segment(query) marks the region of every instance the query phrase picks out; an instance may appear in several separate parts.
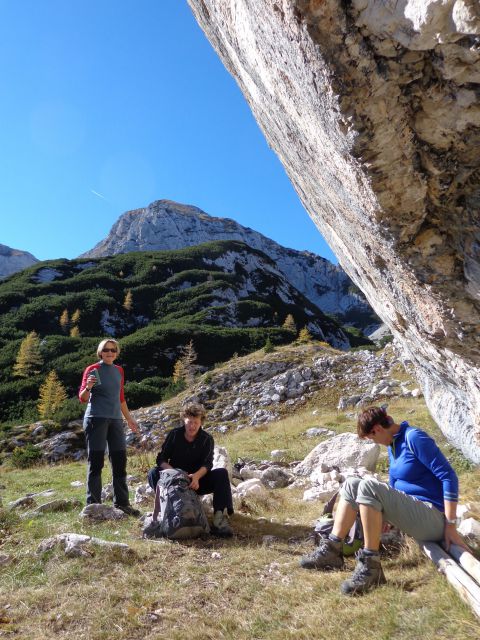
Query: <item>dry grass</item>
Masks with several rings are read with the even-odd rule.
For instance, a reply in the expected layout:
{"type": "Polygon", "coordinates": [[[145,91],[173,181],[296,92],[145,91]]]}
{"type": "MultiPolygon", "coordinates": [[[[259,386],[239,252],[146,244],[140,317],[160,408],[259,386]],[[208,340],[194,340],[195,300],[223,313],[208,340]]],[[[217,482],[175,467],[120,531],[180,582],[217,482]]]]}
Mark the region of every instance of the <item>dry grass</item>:
{"type": "MultiPolygon", "coordinates": [[[[1,538],[0,551],[12,560],[1,568],[0,604],[0,637],[42,640],[48,638],[102,640],[198,639],[339,640],[367,637],[371,640],[407,640],[478,639],[478,622],[428,560],[424,559],[414,544],[407,546],[398,557],[383,562],[388,584],[360,598],[348,599],[339,594],[339,585],[349,572],[309,572],[298,568],[299,557],[312,548],[311,527],[321,508],[318,503],[302,503],[300,489],[271,491],[267,500],[247,503],[232,519],[236,534],[233,539],[224,541],[212,538],[181,543],[141,540],[141,526],[132,519],[116,524],[85,524],[76,512],[52,514],[39,518],[22,520],[3,511],[0,520],[1,538]],[[129,543],[137,552],[137,559],[127,561],[110,554],[78,559],[67,559],[58,549],[40,557],[34,554],[39,542],[44,538],[67,530],[129,543]],[[263,536],[276,536],[267,545],[263,536]]],[[[287,449],[290,460],[302,458],[320,439],[307,439],[300,434],[313,425],[341,431],[353,429],[353,421],[343,414],[323,408],[314,416],[315,402],[301,413],[268,426],[264,431],[243,430],[216,440],[227,447],[232,457],[267,458],[273,448],[287,449]]],[[[1,469],[4,504],[29,492],[55,489],[56,497],[83,498],[84,488],[71,488],[70,481],[84,478],[85,464],[74,463],[22,471],[1,469]]],[[[398,400],[390,405],[393,416],[405,416],[415,424],[434,429],[424,406],[416,400],[398,400]]],[[[461,481],[469,499],[478,501],[479,473],[463,470],[461,481]]],[[[137,473],[151,464],[147,454],[130,459],[130,472],[137,473]]],[[[353,569],[353,560],[348,560],[348,570],[353,569]]]]}

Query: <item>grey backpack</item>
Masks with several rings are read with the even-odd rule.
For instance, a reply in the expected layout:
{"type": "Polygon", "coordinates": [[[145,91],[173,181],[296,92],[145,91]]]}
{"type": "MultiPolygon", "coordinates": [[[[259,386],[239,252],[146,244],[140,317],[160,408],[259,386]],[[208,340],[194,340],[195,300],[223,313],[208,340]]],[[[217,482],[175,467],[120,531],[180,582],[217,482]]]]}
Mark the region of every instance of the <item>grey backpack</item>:
{"type": "Polygon", "coordinates": [[[194,538],[209,532],[209,525],[199,498],[195,491],[189,488],[190,480],[184,471],[179,469],[167,469],[161,471],[156,490],[154,511],[152,517],[148,519],[143,532],[143,538],[155,538],[166,537],[172,539],[183,539],[194,538]]]}

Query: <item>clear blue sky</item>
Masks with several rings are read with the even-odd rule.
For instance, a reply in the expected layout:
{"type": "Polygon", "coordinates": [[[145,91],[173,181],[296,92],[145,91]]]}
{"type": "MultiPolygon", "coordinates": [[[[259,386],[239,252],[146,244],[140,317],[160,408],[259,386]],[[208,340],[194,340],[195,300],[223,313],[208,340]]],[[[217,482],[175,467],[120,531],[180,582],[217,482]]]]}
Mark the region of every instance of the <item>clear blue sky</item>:
{"type": "Polygon", "coordinates": [[[211,215],[228,217],[261,232],[287,247],[306,249],[337,261],[303,208],[275,154],[268,147],[242,95],[196,23],[185,0],[0,0],[0,183],[1,225],[0,243],[30,252],[40,259],[78,256],[101,240],[122,213],[164,198],[198,206],[211,215]]]}

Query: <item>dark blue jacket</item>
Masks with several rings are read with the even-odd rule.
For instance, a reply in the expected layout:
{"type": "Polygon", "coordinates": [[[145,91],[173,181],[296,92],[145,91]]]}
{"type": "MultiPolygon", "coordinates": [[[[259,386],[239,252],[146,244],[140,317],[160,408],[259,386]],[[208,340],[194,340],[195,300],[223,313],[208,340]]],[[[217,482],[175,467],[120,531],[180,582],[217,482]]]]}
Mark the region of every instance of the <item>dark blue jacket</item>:
{"type": "Polygon", "coordinates": [[[425,432],[415,427],[411,427],[406,420],[400,424],[400,430],[394,437],[393,443],[388,448],[390,465],[389,472],[391,486],[407,494],[426,502],[430,502],[440,510],[444,512],[444,500],[458,502],[458,478],[451,466],[432,438],[425,432]]]}

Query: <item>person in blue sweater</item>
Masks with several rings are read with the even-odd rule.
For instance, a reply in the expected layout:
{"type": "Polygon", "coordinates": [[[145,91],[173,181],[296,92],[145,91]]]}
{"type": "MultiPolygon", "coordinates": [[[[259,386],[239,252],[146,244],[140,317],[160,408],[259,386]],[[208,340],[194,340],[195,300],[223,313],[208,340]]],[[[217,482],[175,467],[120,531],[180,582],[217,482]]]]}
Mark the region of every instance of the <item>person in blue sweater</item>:
{"type": "Polygon", "coordinates": [[[364,547],[357,555],[357,562],[353,575],[342,584],[341,591],[347,595],[359,594],[385,582],[379,554],[380,540],[385,521],[418,540],[443,542],[446,549],[453,543],[468,549],[456,528],[456,511],[458,499],[458,480],[455,472],[432,438],[422,430],[412,426],[406,421],[397,424],[384,408],[370,407],[360,414],[357,424],[358,436],[388,447],[389,463],[389,485],[370,477],[362,479],[355,477],[348,478],[342,487],[332,532],[328,538],[322,539],[318,547],[310,554],[303,557],[300,563],[304,568],[326,570],[343,568],[344,563],[342,551],[343,540],[352,526],[359,510],[364,532],[364,547]]]}

